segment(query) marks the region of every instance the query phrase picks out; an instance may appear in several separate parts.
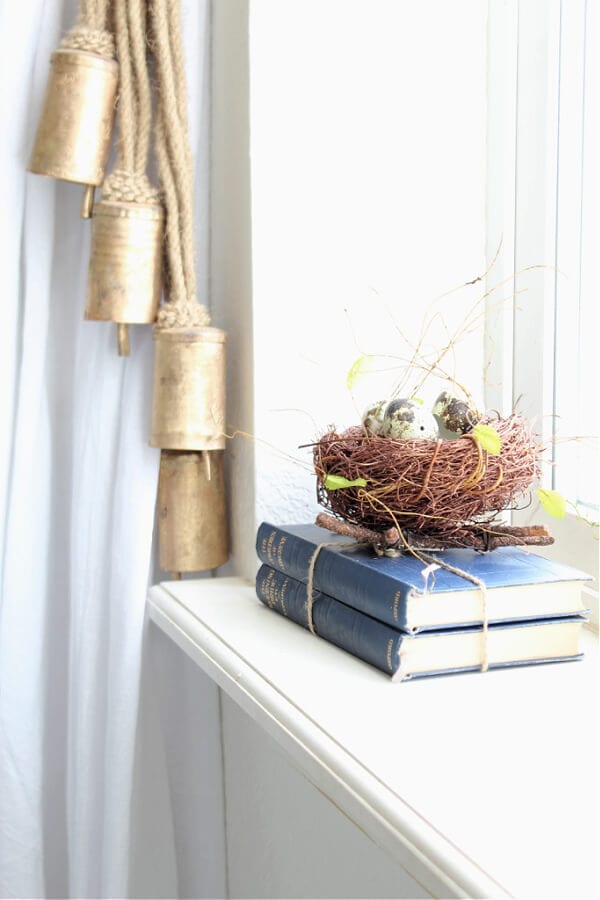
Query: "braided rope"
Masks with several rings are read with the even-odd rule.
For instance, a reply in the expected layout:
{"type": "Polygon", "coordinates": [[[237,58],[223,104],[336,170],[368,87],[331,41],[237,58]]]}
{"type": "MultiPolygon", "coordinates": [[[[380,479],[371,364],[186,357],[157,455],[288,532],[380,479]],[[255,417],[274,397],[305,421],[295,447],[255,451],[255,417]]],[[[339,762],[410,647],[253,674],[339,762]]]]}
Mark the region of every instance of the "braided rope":
{"type": "Polygon", "coordinates": [[[160,199],[158,190],[151,185],[145,173],[148,156],[151,125],[151,100],[146,53],[146,0],[113,0],[116,42],[120,73],[120,88],[118,117],[119,139],[119,158],[117,166],[107,178],[103,186],[103,199],[142,203],[158,203],[160,199]]]}
{"type": "Polygon", "coordinates": [[[145,174],[132,173],[126,170],[117,168],[106,179],[102,188],[103,199],[110,201],[115,201],[136,203],[157,204],[161,201],[159,192],[151,183],[145,174]]]}
{"type": "Polygon", "coordinates": [[[130,43],[127,10],[127,0],[114,0],[115,35],[119,68],[119,148],[120,168],[127,172],[134,173],[134,147],[137,112],[133,84],[133,68],[129,49],[130,43]]]}
{"type": "Polygon", "coordinates": [[[156,149],[161,183],[166,211],[166,264],[169,287],[169,299],[158,316],[158,327],[208,325],[210,320],[208,310],[196,302],[196,280],[194,250],[193,209],[193,169],[188,130],[185,72],[181,34],[179,0],[153,0],[151,7],[152,34],[159,94],[156,135],[156,149]]]}
{"type": "Polygon", "coordinates": [[[145,0],[132,0],[127,5],[129,25],[130,48],[134,75],[134,85],[136,93],[137,115],[135,169],[137,173],[145,172],[148,160],[152,119],[152,100],[148,73],[146,36],[147,28],[147,10],[145,0]]]}
{"type": "Polygon", "coordinates": [[[163,305],[160,310],[157,319],[157,327],[162,328],[189,327],[207,327],[210,323],[210,317],[206,307],[194,301],[189,302],[183,298],[172,298],[169,302],[163,305]]]}
{"type": "Polygon", "coordinates": [[[64,49],[73,49],[91,52],[109,58],[115,58],[115,46],[113,36],[107,29],[107,20],[109,8],[109,0],[80,0],[77,23],[67,34],[61,42],[60,46],[64,49]]]}

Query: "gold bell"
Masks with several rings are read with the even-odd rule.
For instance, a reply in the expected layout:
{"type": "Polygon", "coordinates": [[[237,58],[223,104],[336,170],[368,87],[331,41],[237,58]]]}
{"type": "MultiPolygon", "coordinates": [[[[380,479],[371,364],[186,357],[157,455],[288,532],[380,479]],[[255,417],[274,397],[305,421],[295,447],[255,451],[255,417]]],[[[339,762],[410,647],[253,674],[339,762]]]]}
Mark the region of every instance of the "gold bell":
{"type": "Polygon", "coordinates": [[[92,237],[85,316],[87,320],[110,321],[120,324],[151,323],[156,319],[161,293],[161,281],[163,226],[164,213],[161,205],[134,203],[110,200],[94,204],[92,219],[92,237]]]}
{"type": "Polygon", "coordinates": [[[211,451],[192,453],[172,451],[162,451],[161,456],[158,495],[159,548],[160,568],[176,575],[182,572],[202,571],[215,568],[225,563],[228,557],[228,537],[226,519],[223,465],[223,453],[211,451]]]}
{"type": "Polygon", "coordinates": [[[164,449],[181,450],[219,450],[225,448],[225,331],[211,327],[175,327],[154,330],[155,350],[154,354],[153,403],[150,445],[164,449]]]}
{"type": "Polygon", "coordinates": [[[109,154],[118,79],[118,65],[116,61],[91,52],[73,49],[60,49],[51,55],[51,69],[37,132],[28,167],[30,172],[96,187],[102,183],[109,154]]]}

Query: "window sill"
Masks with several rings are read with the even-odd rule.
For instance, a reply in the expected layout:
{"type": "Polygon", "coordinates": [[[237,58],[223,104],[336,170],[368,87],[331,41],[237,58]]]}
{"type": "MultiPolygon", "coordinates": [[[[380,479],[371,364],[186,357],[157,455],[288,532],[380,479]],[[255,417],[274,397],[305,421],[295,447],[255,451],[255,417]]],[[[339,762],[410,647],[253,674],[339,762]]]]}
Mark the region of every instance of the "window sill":
{"type": "Polygon", "coordinates": [[[581,897],[594,895],[595,860],[595,792],[591,784],[596,770],[597,640],[591,630],[584,634],[585,659],[581,662],[393,684],[386,676],[270,612],[256,600],[252,587],[237,578],[162,583],[149,594],[149,616],[236,702],[281,745],[311,781],[364,832],[434,896],[455,897],[581,897]]]}

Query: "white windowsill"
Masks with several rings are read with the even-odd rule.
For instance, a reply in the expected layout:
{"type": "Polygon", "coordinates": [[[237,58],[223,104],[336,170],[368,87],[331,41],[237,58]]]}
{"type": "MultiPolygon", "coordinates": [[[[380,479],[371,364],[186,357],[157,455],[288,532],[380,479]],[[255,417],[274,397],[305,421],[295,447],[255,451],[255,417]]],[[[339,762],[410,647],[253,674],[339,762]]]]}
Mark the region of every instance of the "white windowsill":
{"type": "Polygon", "coordinates": [[[596,745],[598,665],[597,638],[590,630],[584,633],[585,660],[578,662],[393,684],[386,676],[267,610],[255,597],[252,587],[236,578],[166,583],[152,588],[148,599],[151,618],[235,701],[283,747],[312,783],[435,897],[578,897],[595,896],[596,745]]]}

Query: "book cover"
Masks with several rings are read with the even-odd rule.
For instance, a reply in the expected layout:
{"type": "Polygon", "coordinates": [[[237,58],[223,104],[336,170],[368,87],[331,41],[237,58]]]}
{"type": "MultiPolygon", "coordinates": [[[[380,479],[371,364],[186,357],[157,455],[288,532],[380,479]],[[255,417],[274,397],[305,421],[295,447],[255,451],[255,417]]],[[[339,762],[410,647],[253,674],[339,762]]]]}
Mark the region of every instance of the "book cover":
{"type": "MultiPolygon", "coordinates": [[[[276,526],[264,521],[258,529],[256,547],[259,560],[303,583],[307,580],[311,560],[318,546],[325,543],[317,558],[314,569],[314,588],[392,627],[411,633],[453,626],[466,626],[481,623],[483,616],[483,593],[471,582],[442,568],[434,569],[408,553],[397,557],[379,557],[369,548],[343,547],[354,543],[351,539],[336,535],[313,524],[276,526]]],[[[467,549],[452,549],[428,553],[428,557],[442,560],[482,580],[486,586],[489,623],[576,615],[585,612],[581,589],[582,583],[592,579],[583,572],[517,547],[503,547],[486,554],[467,549]]]]}
{"type": "MultiPolygon", "coordinates": [[[[318,636],[374,666],[397,680],[409,680],[414,678],[466,671],[477,671],[481,666],[484,635],[481,626],[409,635],[382,623],[318,591],[313,599],[313,622],[318,636]]],[[[490,669],[580,659],[578,641],[584,617],[570,617],[491,625],[487,633],[487,651],[490,669]]],[[[267,607],[303,627],[308,629],[307,585],[263,563],[256,578],[256,595],[267,607]]]]}

